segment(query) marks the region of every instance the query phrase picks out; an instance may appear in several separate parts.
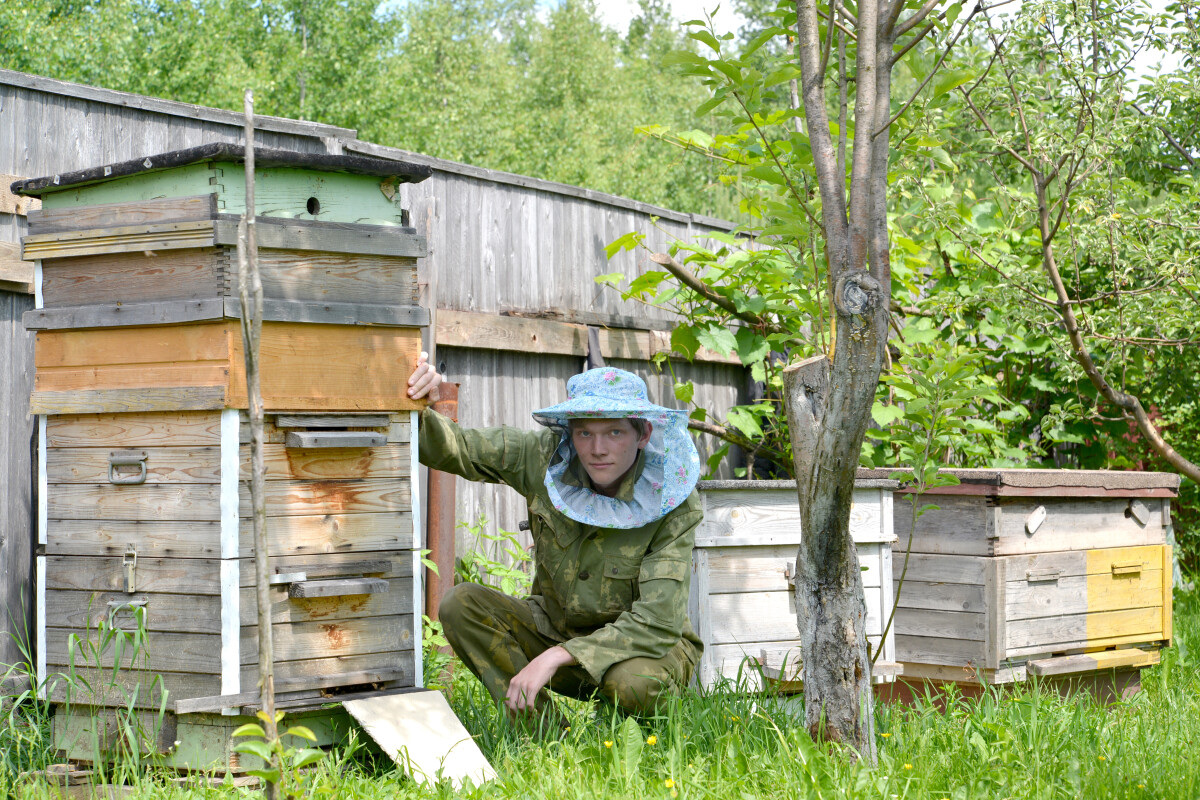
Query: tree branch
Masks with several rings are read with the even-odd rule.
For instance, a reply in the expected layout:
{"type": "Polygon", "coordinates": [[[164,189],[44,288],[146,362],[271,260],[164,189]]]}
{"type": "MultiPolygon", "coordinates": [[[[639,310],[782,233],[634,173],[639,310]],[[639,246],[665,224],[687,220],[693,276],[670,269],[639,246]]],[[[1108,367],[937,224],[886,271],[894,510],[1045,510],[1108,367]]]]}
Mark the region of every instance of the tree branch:
{"type": "MultiPolygon", "coordinates": [[[[1162,124],[1156,122],[1152,123],[1163,133],[1171,147],[1183,157],[1191,167],[1195,168],[1196,164],[1194,159],[1179,143],[1162,124]]],[[[1133,109],[1144,117],[1149,119],[1150,115],[1140,108],[1135,101],[1129,104],[1133,109]]]]}
{"type": "Polygon", "coordinates": [[[923,6],[917,10],[914,14],[895,28],[894,39],[898,40],[902,36],[919,25],[932,10],[938,4],[939,0],[926,0],[923,6]]]}
{"type": "Polygon", "coordinates": [[[683,284],[733,316],[749,324],[762,327],[774,333],[782,332],[778,327],[765,318],[758,315],[738,310],[735,304],[726,297],[716,292],[701,280],[685,266],[669,255],[662,253],[652,253],[649,260],[664,267],[683,284]]]}
{"type": "Polygon", "coordinates": [[[688,425],[690,429],[711,435],[741,448],[749,453],[754,453],[764,455],[773,463],[782,468],[791,476],[793,469],[790,455],[777,450],[752,441],[735,430],[723,425],[692,419],[688,419],[688,425]]]}

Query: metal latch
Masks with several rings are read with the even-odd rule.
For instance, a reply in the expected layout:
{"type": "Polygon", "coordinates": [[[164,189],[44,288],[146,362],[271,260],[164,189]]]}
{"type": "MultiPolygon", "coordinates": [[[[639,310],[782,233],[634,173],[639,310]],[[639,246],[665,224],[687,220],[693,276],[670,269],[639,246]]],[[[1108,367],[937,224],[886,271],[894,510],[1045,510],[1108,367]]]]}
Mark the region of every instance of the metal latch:
{"type": "Polygon", "coordinates": [[[126,593],[132,593],[136,592],[136,572],[137,554],[133,545],[128,545],[123,558],[123,591],[126,593]]]}
{"type": "Polygon", "coordinates": [[[112,485],[136,485],[145,484],[147,477],[146,452],[137,450],[122,450],[111,452],[109,456],[108,480],[112,485]],[[136,466],[140,469],[137,474],[123,475],[117,475],[117,467],[136,466]]]}

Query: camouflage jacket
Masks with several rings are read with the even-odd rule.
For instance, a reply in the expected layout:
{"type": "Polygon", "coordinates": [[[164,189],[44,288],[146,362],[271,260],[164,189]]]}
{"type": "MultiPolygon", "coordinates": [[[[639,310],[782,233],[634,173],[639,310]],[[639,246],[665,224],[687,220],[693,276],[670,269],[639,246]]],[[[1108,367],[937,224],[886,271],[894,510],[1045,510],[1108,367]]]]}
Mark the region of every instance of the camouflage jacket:
{"type": "MultiPolygon", "coordinates": [[[[703,515],[695,491],[683,504],[653,523],[635,529],[607,529],[582,525],[552,507],[544,482],[547,466],[561,436],[553,430],[528,431],[512,428],[464,429],[431,409],[421,413],[419,440],[420,461],[427,466],[472,480],[508,484],[527,499],[535,556],[535,573],[529,601],[540,632],[559,641],[598,684],[611,665],[635,657],[662,658],[683,638],[695,645],[696,660],[703,647],[690,626],[687,609],[695,531],[703,515]]],[[[640,460],[617,493],[630,492],[641,467],[640,460]]],[[[576,462],[567,473],[583,481],[583,468],[576,462]]]]}

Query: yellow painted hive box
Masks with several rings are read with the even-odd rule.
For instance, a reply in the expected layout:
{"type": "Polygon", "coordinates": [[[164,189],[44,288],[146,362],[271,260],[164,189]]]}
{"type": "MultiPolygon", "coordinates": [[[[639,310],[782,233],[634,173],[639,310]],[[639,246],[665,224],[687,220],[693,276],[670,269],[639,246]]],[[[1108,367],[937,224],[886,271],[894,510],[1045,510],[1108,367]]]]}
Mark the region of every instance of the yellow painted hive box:
{"type": "Polygon", "coordinates": [[[1115,670],[1135,675],[1140,668],[1158,663],[1160,649],[1170,644],[1172,633],[1172,535],[1170,502],[1178,494],[1179,476],[1166,473],[1057,470],[952,470],[961,483],[932,490],[920,503],[937,505],[913,522],[911,497],[898,492],[894,504],[897,582],[910,547],[906,578],[896,594],[896,653],[906,678],[978,684],[1007,683],[1038,676],[1057,679],[1115,670]]]}

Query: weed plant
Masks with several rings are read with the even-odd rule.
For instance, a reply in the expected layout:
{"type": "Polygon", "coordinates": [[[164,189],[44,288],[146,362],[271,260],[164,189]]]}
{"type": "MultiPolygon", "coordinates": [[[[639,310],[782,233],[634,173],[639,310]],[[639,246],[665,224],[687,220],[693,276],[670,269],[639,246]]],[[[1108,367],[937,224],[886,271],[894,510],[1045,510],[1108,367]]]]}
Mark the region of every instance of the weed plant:
{"type": "MultiPolygon", "coordinates": [[[[509,724],[492,704],[484,689],[460,664],[442,681],[453,707],[497,770],[497,781],[456,791],[447,783],[428,788],[408,780],[372,744],[357,736],[324,760],[306,782],[308,797],[363,798],[646,798],[651,800],[782,798],[1126,798],[1200,798],[1200,760],[1192,757],[1200,737],[1200,666],[1189,647],[1200,640],[1200,593],[1175,595],[1176,646],[1163,652],[1163,663],[1144,672],[1142,691],[1129,700],[1106,706],[1084,692],[1065,698],[1052,688],[1034,682],[970,698],[957,695],[920,699],[911,706],[876,704],[880,763],[875,769],[854,762],[839,748],[814,745],[804,730],[801,698],[740,692],[730,685],[717,692],[689,693],[650,718],[631,718],[602,703],[564,703],[569,729],[534,734],[509,724]]],[[[11,793],[13,772],[46,762],[44,723],[22,728],[16,705],[7,707],[0,735],[4,789],[11,793]]],[[[244,790],[180,789],[148,770],[132,788],[131,797],[243,797],[244,790]]],[[[18,797],[46,797],[45,789],[23,788],[18,797]]]]}

